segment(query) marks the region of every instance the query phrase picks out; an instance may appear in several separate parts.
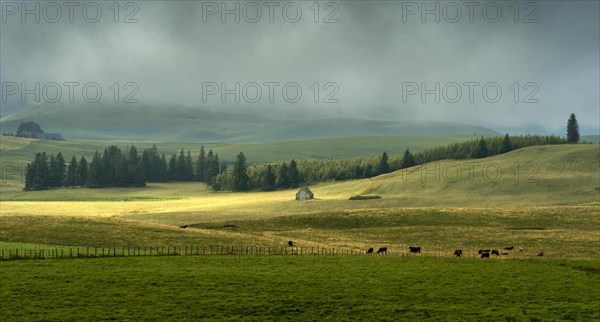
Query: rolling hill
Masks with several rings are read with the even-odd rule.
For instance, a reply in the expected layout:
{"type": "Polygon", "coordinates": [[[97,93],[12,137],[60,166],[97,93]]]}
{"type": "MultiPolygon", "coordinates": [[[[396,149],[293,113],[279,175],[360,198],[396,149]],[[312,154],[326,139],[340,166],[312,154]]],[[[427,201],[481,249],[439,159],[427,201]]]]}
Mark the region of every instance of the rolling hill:
{"type": "Polygon", "coordinates": [[[514,207],[583,204],[598,204],[600,200],[600,151],[598,145],[554,145],[529,147],[486,159],[451,161],[440,161],[395,172],[369,179],[322,183],[311,187],[317,199],[306,202],[296,202],[294,198],[295,190],[288,190],[272,192],[220,193],[211,192],[201,183],[149,184],[147,188],[135,189],[61,189],[33,192],[24,192],[4,187],[2,212],[31,213],[41,209],[45,214],[55,213],[72,213],[75,208],[67,202],[63,204],[60,200],[91,200],[89,204],[77,204],[77,213],[93,215],[98,212],[104,214],[124,214],[171,216],[179,214],[172,218],[204,216],[208,213],[220,217],[230,213],[275,215],[365,209],[401,208],[408,207],[514,207]],[[45,207],[36,207],[35,202],[13,203],[6,200],[54,200],[52,209],[45,207]],[[381,199],[357,201],[347,200],[354,195],[379,195],[381,199]],[[131,199],[128,203],[106,203],[113,199],[117,201],[131,199]],[[93,203],[96,199],[104,201],[100,205],[93,203]],[[150,200],[163,200],[155,203],[150,200]]]}
{"type": "Polygon", "coordinates": [[[285,111],[277,114],[268,113],[258,108],[244,112],[225,112],[213,109],[177,106],[123,105],[110,105],[96,104],[60,106],[51,104],[34,106],[22,111],[0,118],[0,132],[15,132],[20,122],[31,121],[38,122],[46,132],[60,133],[68,140],[112,140],[166,142],[267,142],[342,137],[371,136],[473,135],[498,135],[499,133],[481,126],[443,122],[425,122],[379,121],[345,118],[309,119],[285,118],[285,111]]]}

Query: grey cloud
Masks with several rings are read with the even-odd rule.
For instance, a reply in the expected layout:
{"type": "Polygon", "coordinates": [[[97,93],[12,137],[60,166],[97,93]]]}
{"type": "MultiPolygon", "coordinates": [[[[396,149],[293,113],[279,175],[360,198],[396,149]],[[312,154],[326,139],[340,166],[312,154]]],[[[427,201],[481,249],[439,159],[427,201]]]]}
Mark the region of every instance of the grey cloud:
{"type": "MultiPolygon", "coordinates": [[[[498,129],[541,127],[551,131],[562,126],[570,112],[575,112],[584,128],[598,128],[599,110],[599,32],[598,1],[549,2],[537,1],[539,23],[514,23],[508,4],[498,1],[504,9],[502,19],[497,23],[486,23],[478,13],[472,24],[464,17],[457,23],[421,23],[412,15],[407,23],[402,22],[402,1],[338,1],[337,23],[312,23],[311,2],[299,2],[304,12],[299,23],[286,23],[278,12],[275,23],[269,23],[264,16],[258,23],[221,23],[218,17],[211,16],[207,23],[202,23],[202,2],[182,1],[139,1],[138,22],[133,24],[115,23],[108,19],[92,24],[80,20],[72,24],[64,21],[57,23],[2,23],[0,55],[2,81],[93,81],[106,83],[132,81],[140,84],[139,98],[147,103],[167,103],[201,106],[248,109],[248,104],[202,104],[200,92],[202,81],[233,82],[297,81],[303,85],[303,101],[296,104],[253,104],[275,109],[284,109],[300,105],[320,111],[322,116],[334,115],[367,118],[391,118],[425,120],[447,120],[478,124],[498,129]],[[498,82],[503,88],[503,100],[494,104],[483,101],[450,103],[444,102],[423,104],[415,97],[404,104],[401,93],[402,82],[423,82],[432,86],[436,82],[498,82]],[[339,104],[313,104],[308,87],[314,82],[325,83],[329,81],[339,84],[339,104]],[[539,84],[538,104],[514,103],[509,88],[514,82],[539,84]]],[[[320,20],[326,13],[321,6],[320,20]]]]}

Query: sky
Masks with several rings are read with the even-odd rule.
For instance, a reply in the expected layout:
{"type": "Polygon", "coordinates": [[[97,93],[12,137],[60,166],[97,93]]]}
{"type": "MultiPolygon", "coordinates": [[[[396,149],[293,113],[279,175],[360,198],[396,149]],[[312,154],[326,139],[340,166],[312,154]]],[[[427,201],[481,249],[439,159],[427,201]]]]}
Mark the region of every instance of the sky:
{"type": "Polygon", "coordinates": [[[448,121],[475,124],[510,133],[542,132],[562,135],[570,113],[575,113],[584,134],[599,134],[600,120],[599,82],[600,78],[599,1],[540,1],[524,2],[502,1],[270,1],[186,1],[74,2],[69,6],[65,2],[3,1],[1,9],[0,52],[1,114],[6,115],[35,104],[60,104],[68,106],[99,100],[120,104],[179,105],[228,111],[255,111],[259,113],[317,117],[343,117],[413,121],[448,121]],[[99,87],[103,95],[95,95],[99,87]]]}

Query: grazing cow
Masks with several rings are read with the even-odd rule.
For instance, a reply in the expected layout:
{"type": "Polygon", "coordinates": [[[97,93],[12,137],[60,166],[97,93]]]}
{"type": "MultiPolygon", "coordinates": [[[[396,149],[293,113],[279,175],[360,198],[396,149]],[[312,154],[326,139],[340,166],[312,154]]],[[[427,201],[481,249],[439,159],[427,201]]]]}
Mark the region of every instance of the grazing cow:
{"type": "Polygon", "coordinates": [[[368,254],[372,254],[374,250],[372,247],[368,249],[366,253],[368,254]]]}
{"type": "Polygon", "coordinates": [[[380,247],[377,252],[377,254],[384,253],[387,255],[387,247],[380,247]]]}
{"type": "Polygon", "coordinates": [[[409,252],[412,253],[421,253],[421,247],[419,247],[409,246],[408,249],[409,247],[409,252]]]}
{"type": "Polygon", "coordinates": [[[183,226],[179,226],[179,228],[183,228],[184,229],[190,227],[187,225],[181,225],[183,226]]]}
{"type": "Polygon", "coordinates": [[[481,258],[489,258],[490,254],[489,252],[482,252],[481,254],[481,258]]]}
{"type": "Polygon", "coordinates": [[[463,253],[461,249],[457,249],[456,251],[455,249],[454,256],[461,257],[463,253]]]}
{"type": "Polygon", "coordinates": [[[478,254],[487,253],[491,252],[490,251],[490,249],[480,249],[478,252],[478,254]]]}
{"type": "Polygon", "coordinates": [[[505,247],[504,250],[513,250],[514,248],[514,246],[509,246],[511,247],[505,247]]]}
{"type": "Polygon", "coordinates": [[[504,252],[500,254],[503,256],[507,256],[510,254],[508,252],[504,252]]]}
{"type": "Polygon", "coordinates": [[[491,254],[493,255],[500,256],[500,254],[498,250],[491,250],[491,254]]]}
{"type": "Polygon", "coordinates": [[[544,256],[543,250],[542,252],[538,253],[537,257],[538,256],[540,256],[540,257],[544,256]]]}

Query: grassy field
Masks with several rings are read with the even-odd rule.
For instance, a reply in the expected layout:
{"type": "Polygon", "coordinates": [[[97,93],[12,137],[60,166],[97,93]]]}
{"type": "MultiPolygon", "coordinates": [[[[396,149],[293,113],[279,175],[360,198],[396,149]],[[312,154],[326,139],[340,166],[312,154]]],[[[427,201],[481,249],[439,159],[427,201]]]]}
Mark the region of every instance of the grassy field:
{"type": "Polygon", "coordinates": [[[434,320],[439,321],[533,321],[556,320],[591,321],[600,319],[600,265],[596,261],[470,261],[462,259],[430,260],[405,260],[398,257],[336,256],[292,257],[179,256],[175,257],[57,260],[0,262],[0,278],[3,284],[0,290],[0,316],[9,321],[50,320],[90,321],[95,320],[214,320],[273,321],[278,320],[301,321],[337,321],[341,320],[382,321],[434,320]]]}
{"type": "Polygon", "coordinates": [[[294,201],[294,190],[243,193],[213,192],[201,183],[152,184],[142,189],[115,188],[111,189],[62,189],[28,192],[3,187],[0,211],[0,241],[83,246],[111,246],[118,244],[149,246],[153,244],[180,245],[191,243],[220,243],[281,244],[290,239],[300,240],[304,245],[327,245],[360,249],[376,244],[404,250],[407,244],[420,244],[450,252],[455,248],[499,247],[517,245],[529,249],[529,255],[541,250],[556,258],[599,258],[598,250],[592,246],[599,236],[596,232],[600,228],[599,199],[598,146],[551,146],[533,147],[486,159],[484,164],[493,164],[508,173],[493,181],[481,175],[462,175],[460,180],[447,180],[443,170],[449,163],[440,162],[364,180],[325,183],[311,187],[318,199],[305,202],[294,201]],[[516,177],[514,170],[519,165],[536,164],[535,173],[525,171],[516,177]],[[348,200],[354,195],[380,195],[382,199],[364,200],[348,200]],[[182,231],[179,225],[190,225],[194,228],[182,231]],[[429,173],[436,168],[437,174],[429,173]]]}
{"type": "Polygon", "coordinates": [[[463,249],[468,256],[477,256],[477,249],[500,249],[510,246],[523,248],[523,252],[511,251],[507,258],[535,258],[539,252],[544,252],[545,258],[580,259],[600,259],[599,240],[600,218],[597,205],[586,206],[534,207],[518,209],[485,209],[421,208],[358,210],[305,214],[290,214],[283,216],[233,213],[220,215],[207,213],[183,214],[168,213],[149,215],[135,215],[108,217],[68,216],[17,216],[9,215],[0,217],[0,240],[15,243],[102,247],[139,246],[234,245],[257,246],[281,246],[292,240],[302,247],[331,247],[362,252],[370,247],[387,246],[392,254],[405,254],[409,245],[423,246],[423,256],[442,256],[451,257],[455,249],[463,249]],[[177,228],[181,225],[190,225],[187,229],[177,228]]]}
{"type": "Polygon", "coordinates": [[[442,161],[365,180],[324,183],[311,187],[317,199],[304,202],[294,201],[295,190],[241,193],[213,192],[200,183],[149,184],[147,188],[69,189],[23,192],[15,181],[5,182],[0,191],[0,248],[4,251],[18,249],[70,249],[74,247],[118,247],[231,245],[283,247],[292,239],[299,248],[324,247],[361,253],[370,247],[388,247],[390,256],[244,256],[232,255],[168,256],[0,261],[0,315],[11,320],[277,320],[457,320],[466,321],[499,320],[514,321],[565,320],[591,321],[600,319],[600,210],[600,153],[597,145],[531,147],[479,161],[442,161]],[[477,249],[502,249],[508,246],[516,247],[508,254],[486,260],[478,259],[477,249]],[[407,256],[407,246],[422,246],[423,252],[419,256],[407,256]],[[378,195],[380,199],[348,200],[356,195],[378,195]],[[454,249],[464,249],[464,258],[452,258],[454,249]],[[502,175],[494,178],[492,169],[500,169],[502,175]]]}

